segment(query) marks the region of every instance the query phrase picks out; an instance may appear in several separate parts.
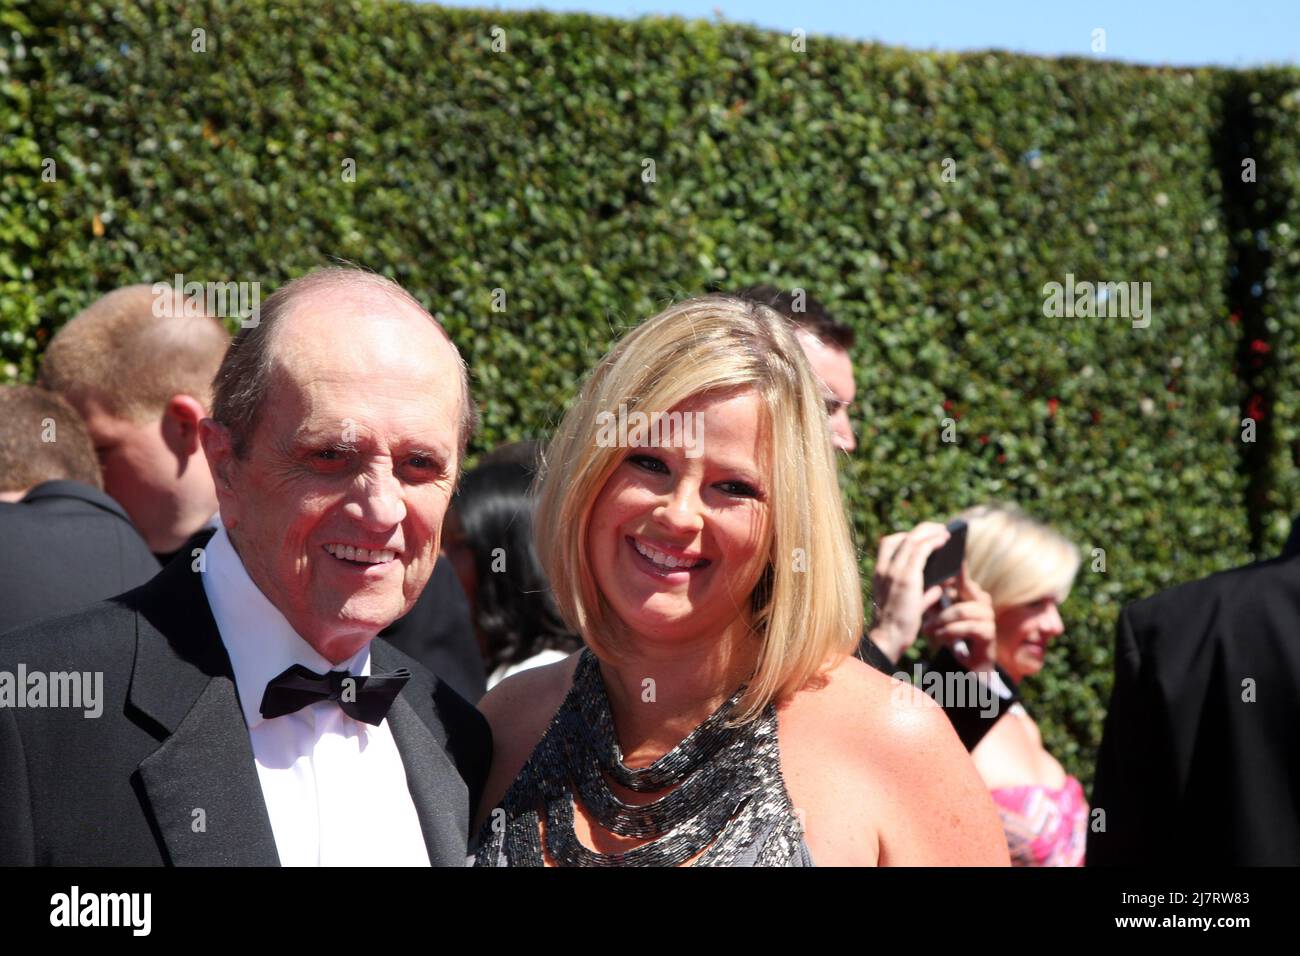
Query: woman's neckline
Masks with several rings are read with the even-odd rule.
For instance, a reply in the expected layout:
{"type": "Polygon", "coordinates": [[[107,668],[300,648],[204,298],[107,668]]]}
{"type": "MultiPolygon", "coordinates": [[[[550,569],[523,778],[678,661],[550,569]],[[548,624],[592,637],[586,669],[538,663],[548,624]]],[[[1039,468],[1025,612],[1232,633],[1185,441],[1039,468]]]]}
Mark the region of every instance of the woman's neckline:
{"type": "Polygon", "coordinates": [[[653,776],[675,763],[703,737],[716,733],[726,737],[723,721],[736,707],[747,685],[742,684],[684,737],[669,749],[645,766],[631,767],[626,764],[622,746],[618,738],[617,727],[599,659],[589,648],[584,648],[578,670],[575,674],[575,688],[583,678],[582,667],[591,667],[594,671],[594,678],[590,678],[596,693],[596,702],[603,718],[607,719],[612,746],[611,758],[618,769],[631,774],[653,776]]]}

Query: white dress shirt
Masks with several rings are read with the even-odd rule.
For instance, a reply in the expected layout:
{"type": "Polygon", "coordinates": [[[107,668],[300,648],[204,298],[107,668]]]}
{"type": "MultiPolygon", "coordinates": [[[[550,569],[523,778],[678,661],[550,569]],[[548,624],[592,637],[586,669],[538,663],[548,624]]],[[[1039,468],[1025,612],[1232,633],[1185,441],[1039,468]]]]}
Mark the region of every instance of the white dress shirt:
{"type": "Polygon", "coordinates": [[[359,677],[370,675],[369,644],[347,661],[333,665],[305,642],[249,577],[223,526],[205,546],[204,589],[222,640],[229,655],[281,864],[287,866],[429,865],[428,854],[399,751],[386,720],[375,727],[347,716],[335,701],[323,701],[274,719],[262,718],[259,707],[269,681],[296,663],[318,673],[344,669],[359,677]]]}

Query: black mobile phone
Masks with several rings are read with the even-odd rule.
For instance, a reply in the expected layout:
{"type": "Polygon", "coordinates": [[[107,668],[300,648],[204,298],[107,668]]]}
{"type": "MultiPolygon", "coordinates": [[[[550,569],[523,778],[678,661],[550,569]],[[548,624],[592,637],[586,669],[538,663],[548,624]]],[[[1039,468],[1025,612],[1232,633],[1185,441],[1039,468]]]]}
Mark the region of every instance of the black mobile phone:
{"type": "Polygon", "coordinates": [[[950,538],[944,545],[932,553],[927,560],[923,573],[923,587],[926,591],[937,584],[956,576],[960,572],[964,556],[967,528],[967,523],[961,519],[956,519],[946,526],[950,533],[950,538]]]}

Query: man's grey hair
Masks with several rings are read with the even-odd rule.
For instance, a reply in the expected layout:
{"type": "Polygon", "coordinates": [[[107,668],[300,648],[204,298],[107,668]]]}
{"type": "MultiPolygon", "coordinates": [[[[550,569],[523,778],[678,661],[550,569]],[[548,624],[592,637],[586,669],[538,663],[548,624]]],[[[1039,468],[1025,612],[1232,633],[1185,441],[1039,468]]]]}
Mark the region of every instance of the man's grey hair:
{"type": "Polygon", "coordinates": [[[275,356],[272,341],[275,329],[297,299],[313,293],[361,289],[387,296],[420,311],[442,333],[457,356],[461,380],[461,415],[459,425],[459,460],[463,460],[467,446],[478,421],[477,410],[471,399],[467,366],[442,326],[417,299],[395,282],[383,276],[353,267],[331,267],[316,270],[291,281],[272,294],[260,308],[260,321],[255,325],[241,328],[232,341],[214,380],[212,418],[229,429],[234,454],[238,458],[245,458],[270,386],[275,356]]]}

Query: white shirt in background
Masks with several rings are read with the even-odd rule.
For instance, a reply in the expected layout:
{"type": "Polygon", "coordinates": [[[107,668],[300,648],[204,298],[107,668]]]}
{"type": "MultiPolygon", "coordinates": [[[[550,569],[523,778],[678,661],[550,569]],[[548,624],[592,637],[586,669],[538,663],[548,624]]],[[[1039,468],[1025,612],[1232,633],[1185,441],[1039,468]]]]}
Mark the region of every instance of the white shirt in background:
{"type": "Polygon", "coordinates": [[[535,667],[550,664],[562,660],[570,655],[566,652],[555,650],[545,650],[521,662],[512,665],[502,664],[488,678],[486,687],[490,691],[494,685],[508,677],[521,671],[535,667]]]}

